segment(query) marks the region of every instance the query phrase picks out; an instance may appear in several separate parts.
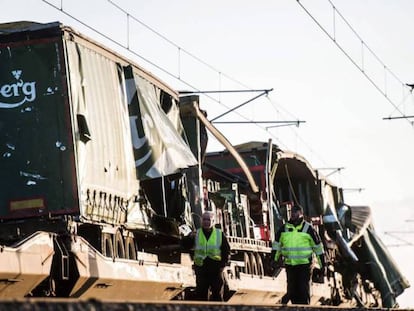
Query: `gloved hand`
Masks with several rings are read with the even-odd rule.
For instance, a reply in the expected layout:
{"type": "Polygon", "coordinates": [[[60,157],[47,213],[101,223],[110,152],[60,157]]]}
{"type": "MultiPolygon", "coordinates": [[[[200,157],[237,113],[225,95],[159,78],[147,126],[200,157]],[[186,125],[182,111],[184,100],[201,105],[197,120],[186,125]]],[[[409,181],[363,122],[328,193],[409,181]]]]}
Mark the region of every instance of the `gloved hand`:
{"type": "Polygon", "coordinates": [[[275,278],[277,277],[282,270],[283,265],[281,260],[277,261],[272,260],[270,263],[270,268],[271,266],[270,272],[271,270],[271,275],[275,278]]]}
{"type": "Polygon", "coordinates": [[[312,271],[312,282],[317,283],[319,283],[324,284],[325,268],[320,269],[318,268],[314,268],[312,271]]]}
{"type": "Polygon", "coordinates": [[[276,270],[280,268],[281,268],[281,264],[280,261],[271,260],[271,263],[270,263],[272,270],[276,270]]]}
{"type": "Polygon", "coordinates": [[[224,269],[226,266],[230,266],[230,261],[222,261],[220,264],[220,268],[224,269]]]}
{"type": "Polygon", "coordinates": [[[272,275],[275,277],[279,274],[284,266],[284,261],[282,257],[281,256],[278,260],[278,261],[273,260],[272,259],[270,263],[272,275]]]}

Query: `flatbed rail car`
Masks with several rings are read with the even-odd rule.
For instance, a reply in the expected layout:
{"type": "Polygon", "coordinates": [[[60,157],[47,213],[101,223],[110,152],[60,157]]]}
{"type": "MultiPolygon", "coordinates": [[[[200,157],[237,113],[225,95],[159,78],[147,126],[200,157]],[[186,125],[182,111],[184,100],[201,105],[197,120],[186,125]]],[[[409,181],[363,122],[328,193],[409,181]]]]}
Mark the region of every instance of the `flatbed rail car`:
{"type": "MultiPolygon", "coordinates": [[[[274,171],[286,156],[275,156],[281,151],[269,144],[261,148],[262,164],[254,167],[243,157],[243,148],[235,149],[205,118],[192,97],[180,98],[177,93],[157,78],[134,63],[69,28],[58,23],[44,24],[21,22],[0,25],[0,146],[2,153],[0,160],[1,187],[0,200],[0,242],[3,251],[0,255],[0,298],[44,297],[51,296],[75,298],[154,300],[190,299],[195,284],[190,251],[182,247],[183,236],[199,227],[199,217],[204,210],[214,210],[232,246],[232,261],[226,269],[226,300],[236,303],[279,303],[285,291],[284,273],[270,269],[271,240],[275,230],[288,216],[289,203],[279,204],[278,199],[287,200],[283,192],[293,194],[293,188],[314,185],[303,193],[300,200],[312,200],[319,220],[342,214],[344,210],[337,206],[326,215],[325,205],[316,199],[323,194],[332,193],[325,201],[340,203],[333,186],[316,176],[309,165],[290,187],[282,186],[286,177],[274,171]],[[221,141],[232,157],[238,164],[230,167],[214,164],[210,154],[205,162],[206,128],[221,141]]],[[[339,259],[326,284],[313,284],[312,304],[341,304],[351,301],[365,305],[373,305],[381,303],[370,291],[366,296],[356,294],[365,284],[351,279],[345,290],[341,291],[340,267],[350,261],[339,259]]],[[[330,229],[324,224],[315,222],[315,226],[331,235],[332,254],[348,255],[352,254],[346,229],[367,228],[363,225],[338,229],[335,220],[330,229]]],[[[383,306],[394,305],[394,298],[407,284],[400,282],[398,270],[393,269],[395,278],[388,296],[381,290],[383,306]]],[[[371,280],[371,274],[361,274],[360,280],[371,280]]],[[[292,167],[301,166],[305,161],[296,161],[292,167]]]]}
{"type": "MultiPolygon", "coordinates": [[[[227,193],[230,189],[235,190],[249,201],[248,208],[248,219],[245,223],[252,234],[265,241],[269,241],[281,224],[289,218],[290,208],[294,203],[304,207],[306,217],[320,233],[326,252],[329,265],[325,284],[313,284],[313,299],[319,297],[318,303],[336,305],[349,305],[371,307],[392,307],[399,306],[396,299],[409,285],[374,230],[370,215],[370,208],[366,206],[350,206],[345,203],[341,189],[334,185],[321,175],[301,155],[281,150],[270,142],[248,142],[234,147],[245,161],[262,191],[259,200],[251,191],[242,169],[232,158],[228,150],[206,154],[204,176],[208,184],[216,186],[209,189],[211,196],[218,204],[222,204],[216,198],[228,198],[227,193]]],[[[252,256],[245,261],[246,269],[269,277],[273,272],[264,266],[263,270],[256,257],[252,256]]],[[[259,252],[261,259],[269,260],[267,255],[259,252]]],[[[228,210],[225,206],[224,211],[228,210]]]]}
{"type": "Polygon", "coordinates": [[[157,201],[159,195],[144,189],[152,187],[152,180],[164,176],[181,177],[181,170],[197,163],[187,145],[180,129],[178,94],[157,78],[137,65],[66,26],[59,23],[40,24],[29,22],[0,24],[0,189],[0,243],[3,251],[0,256],[0,298],[18,298],[36,296],[119,299],[142,299],[169,300],[177,296],[188,286],[195,286],[189,255],[171,251],[180,244],[180,235],[173,219],[181,215],[180,204],[174,211],[165,211],[161,205],[148,203],[157,201]]]}
{"type": "MultiPolygon", "coordinates": [[[[195,283],[190,252],[182,247],[182,232],[194,231],[199,225],[198,218],[207,206],[200,203],[203,182],[200,167],[200,145],[187,141],[180,118],[180,100],[177,93],[157,78],[137,65],[70,28],[58,23],[42,24],[27,22],[0,24],[0,146],[2,154],[0,161],[1,186],[0,201],[0,244],[3,250],[0,254],[0,298],[15,299],[26,297],[57,297],[107,299],[154,300],[190,299],[195,283]]],[[[284,290],[284,278],[261,278],[263,273],[249,268],[251,258],[244,256],[245,251],[270,254],[270,243],[249,235],[235,220],[234,235],[229,238],[234,250],[239,250],[228,269],[226,299],[248,303],[268,301],[274,303],[280,300],[284,290]]]]}
{"type": "MultiPolygon", "coordinates": [[[[226,139],[205,117],[205,113],[199,109],[199,96],[185,96],[180,101],[183,124],[193,150],[205,150],[205,148],[198,149],[194,146],[207,146],[207,129],[227,148],[224,152],[194,153],[198,156],[199,168],[193,168],[195,174],[187,173],[189,184],[194,185],[196,189],[203,189],[198,200],[191,201],[193,211],[199,209],[213,211],[216,215],[217,224],[225,233],[229,241],[231,249],[231,265],[225,269],[225,275],[228,287],[225,298],[232,303],[282,303],[286,288],[286,274],[271,268],[271,242],[275,231],[288,217],[288,204],[278,206],[273,186],[281,181],[274,174],[276,154],[281,151],[273,145],[259,144],[250,148],[248,152],[237,147],[233,147],[226,139]],[[260,161],[254,154],[257,146],[261,147],[260,161]]],[[[327,281],[323,284],[314,282],[312,288],[311,305],[331,304],[342,305],[357,304],[350,295],[345,299],[332,300],[332,284],[327,281]]],[[[311,192],[302,194],[310,201],[318,194],[318,188],[314,187],[311,192]]],[[[305,177],[312,173],[311,167],[307,167],[303,172],[305,177]]],[[[338,281],[334,288],[339,290],[341,286],[338,281]]],[[[307,183],[307,179],[300,181],[307,183]]]]}

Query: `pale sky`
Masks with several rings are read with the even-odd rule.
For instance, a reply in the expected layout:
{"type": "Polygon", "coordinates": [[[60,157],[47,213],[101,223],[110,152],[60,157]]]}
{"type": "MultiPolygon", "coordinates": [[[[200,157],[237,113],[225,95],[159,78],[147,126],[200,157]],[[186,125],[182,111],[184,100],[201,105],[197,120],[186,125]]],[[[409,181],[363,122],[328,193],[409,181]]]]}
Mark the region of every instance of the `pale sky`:
{"type": "MultiPolygon", "coordinates": [[[[41,0],[0,0],[1,7],[0,22],[27,20],[39,22],[60,21],[117,50],[159,76],[174,88],[180,90],[191,90],[193,86],[200,90],[227,90],[242,89],[241,85],[226,77],[230,77],[251,89],[274,89],[267,99],[263,97],[237,110],[249,120],[305,120],[299,127],[292,126],[275,128],[266,132],[253,125],[216,125],[233,144],[254,140],[266,141],[270,138],[283,149],[295,151],[306,157],[315,168],[332,167],[346,167],[341,172],[330,176],[332,181],[345,188],[363,188],[363,192],[345,192],[346,203],[372,206],[377,229],[388,245],[398,242],[386,233],[401,230],[412,232],[401,237],[411,245],[388,248],[414,287],[414,269],[402,258],[409,252],[413,253],[414,233],[414,193],[412,189],[414,170],[414,128],[405,120],[382,121],[382,117],[400,116],[392,105],[351,62],[301,7],[296,0],[235,1],[161,0],[142,1],[134,0],[111,0],[129,14],[181,48],[181,52],[173,45],[156,35],[138,22],[131,19],[129,24],[130,36],[126,35],[126,15],[106,0],[83,1],[63,0],[63,9],[76,18],[135,51],[141,58],[120,48],[41,0]],[[187,54],[187,52],[203,61],[204,65],[187,54]],[[162,69],[152,66],[149,61],[162,69]]],[[[358,64],[363,64],[365,71],[406,115],[414,115],[414,97],[383,68],[383,64],[404,83],[414,83],[414,42],[411,32],[414,27],[414,0],[331,0],[336,8],[354,29],[360,39],[350,30],[336,12],[335,17],[329,0],[301,0],[302,5],[315,17],[358,64]],[[382,63],[378,62],[366,47],[370,48],[382,63]]],[[[221,100],[221,104],[201,96],[201,105],[211,119],[231,108],[237,106],[259,93],[211,95],[221,100]]],[[[410,300],[411,287],[399,300],[401,306],[414,306],[414,300],[410,300]]],[[[239,115],[230,114],[220,121],[243,120],[239,115]]],[[[223,149],[212,138],[210,150],[223,149]]],[[[48,1],[60,8],[61,0],[48,1]]]]}

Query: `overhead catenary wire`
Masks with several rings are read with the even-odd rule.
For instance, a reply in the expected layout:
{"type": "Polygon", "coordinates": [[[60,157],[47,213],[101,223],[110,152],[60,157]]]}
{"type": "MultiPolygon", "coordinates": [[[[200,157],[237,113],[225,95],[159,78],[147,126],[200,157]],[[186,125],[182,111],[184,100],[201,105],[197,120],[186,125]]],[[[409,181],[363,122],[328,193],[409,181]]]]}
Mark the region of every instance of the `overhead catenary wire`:
{"type": "MultiPolygon", "coordinates": [[[[171,77],[178,80],[192,89],[197,91],[201,90],[179,76],[173,73],[140,54],[129,47],[129,40],[126,45],[119,41],[114,39],[85,22],[81,20],[65,10],[63,4],[65,0],[60,0],[60,7],[46,0],[39,0],[42,2],[59,11],[83,26],[101,36],[117,46],[126,50],[143,61],[171,77]]],[[[166,41],[181,52],[183,52],[198,62],[210,69],[218,73],[220,77],[225,77],[231,81],[247,89],[252,89],[245,84],[230,76],[220,71],[214,67],[172,41],[148,25],[129,13],[111,0],[103,0],[108,2],[125,15],[127,19],[131,19],[135,21],[157,36],[166,41]]],[[[276,141],[282,146],[286,147],[286,144],[281,141],[280,138],[274,135],[265,127],[259,125],[261,124],[254,123],[254,120],[250,119],[237,111],[234,111],[235,114],[247,121],[251,122],[262,131],[266,132],[276,141]]],[[[229,110],[234,109],[213,97],[208,94],[202,94],[205,96],[221,105],[229,110]]],[[[130,31],[129,24],[127,22],[127,31],[130,31]]],[[[128,32],[127,37],[130,36],[128,32]]]]}
{"type": "Polygon", "coordinates": [[[333,10],[333,35],[332,35],[301,2],[301,0],[296,0],[299,5],[306,13],[317,25],[334,43],[345,56],[350,60],[352,64],[360,70],[360,71],[367,79],[385,98],[395,109],[401,116],[401,119],[407,119],[408,123],[412,126],[413,124],[408,119],[408,118],[404,112],[400,110],[399,106],[389,97],[387,93],[386,72],[390,73],[392,77],[393,77],[400,83],[402,88],[407,88],[406,84],[401,81],[396,74],[393,73],[377,55],[365,42],[357,32],[345,18],[338,10],[331,0],[327,0],[331,6],[333,10]],[[362,54],[362,58],[361,65],[347,52],[343,46],[339,44],[336,35],[336,14],[344,21],[347,26],[361,43],[362,54]],[[380,64],[383,68],[384,72],[384,89],[379,86],[369,74],[365,71],[363,53],[365,47],[374,57],[380,64]]]}
{"type": "MultiPolygon", "coordinates": [[[[129,52],[168,76],[178,80],[193,90],[200,91],[200,89],[191,83],[181,78],[180,69],[177,75],[172,72],[159,65],[147,57],[144,56],[131,48],[129,40],[131,29],[130,21],[135,21],[160,38],[177,49],[179,55],[178,62],[180,67],[181,55],[184,54],[192,58],[196,61],[217,73],[220,80],[224,77],[247,89],[251,89],[251,88],[230,76],[218,70],[200,58],[191,53],[143,22],[139,19],[128,12],[112,0],[102,0],[108,2],[117,10],[124,14],[127,20],[126,26],[127,36],[127,43],[125,44],[117,40],[112,38],[96,28],[74,16],[74,15],[65,10],[64,5],[64,0],[60,0],[60,6],[54,4],[46,0],[39,0],[42,2],[61,12],[78,23],[99,35],[119,47],[125,49],[129,52]]],[[[287,149],[287,144],[282,141],[280,137],[275,135],[270,129],[275,128],[271,126],[263,126],[255,121],[236,111],[233,112],[240,117],[255,126],[262,131],[264,131],[281,147],[287,149]]],[[[319,160],[325,164],[326,162],[291,126],[290,129],[296,135],[296,139],[300,142],[302,146],[307,148],[312,155],[319,157],[319,160]]],[[[216,102],[228,109],[232,109],[221,101],[207,94],[203,94],[203,95],[216,102]]],[[[281,107],[284,112],[291,116],[294,115],[278,104],[276,110],[279,114],[281,107]]],[[[269,97],[265,96],[274,108],[276,106],[276,102],[269,97]]],[[[288,125],[297,125],[299,121],[294,121],[296,122],[288,125]]]]}
{"type": "MultiPolygon", "coordinates": [[[[198,88],[190,83],[159,65],[133,50],[127,45],[125,45],[118,41],[112,38],[100,31],[94,27],[77,18],[73,15],[63,9],[63,0],[61,0],[61,4],[60,7],[46,0],[39,0],[60,11],[62,13],[74,20],[83,26],[96,33],[117,46],[125,49],[135,56],[139,58],[155,68],[168,75],[169,76],[178,80],[194,90],[200,91],[198,88]]],[[[196,60],[211,69],[217,72],[221,75],[238,84],[243,87],[250,89],[249,87],[233,78],[228,75],[224,74],[191,53],[180,47],[170,40],[144,23],[140,21],[136,18],[129,14],[124,10],[117,6],[117,8],[122,10],[123,13],[127,14],[127,18],[132,18],[136,21],[143,25],[149,30],[166,41],[196,60]]],[[[213,97],[205,93],[205,96],[225,107],[227,109],[232,109],[232,108],[217,100],[213,97]]],[[[236,111],[235,113],[247,121],[253,121],[236,111]]],[[[261,127],[256,124],[261,130],[268,132],[265,128],[261,127]]],[[[274,137],[270,132],[270,135],[278,141],[281,141],[276,137],[274,137]]],[[[112,4],[114,3],[110,0],[105,0],[112,4]]]]}

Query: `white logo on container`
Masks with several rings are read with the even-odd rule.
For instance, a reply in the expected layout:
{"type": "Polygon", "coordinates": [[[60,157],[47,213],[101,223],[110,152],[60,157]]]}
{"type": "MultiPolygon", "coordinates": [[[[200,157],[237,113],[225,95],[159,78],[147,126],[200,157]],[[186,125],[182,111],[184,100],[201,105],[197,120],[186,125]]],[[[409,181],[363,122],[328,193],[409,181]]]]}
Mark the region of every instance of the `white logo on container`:
{"type": "Polygon", "coordinates": [[[12,74],[16,80],[16,82],[12,84],[8,84],[0,85],[0,108],[15,108],[20,106],[27,102],[33,102],[36,98],[36,91],[35,86],[36,82],[24,82],[21,78],[22,70],[12,70],[12,74]]]}

